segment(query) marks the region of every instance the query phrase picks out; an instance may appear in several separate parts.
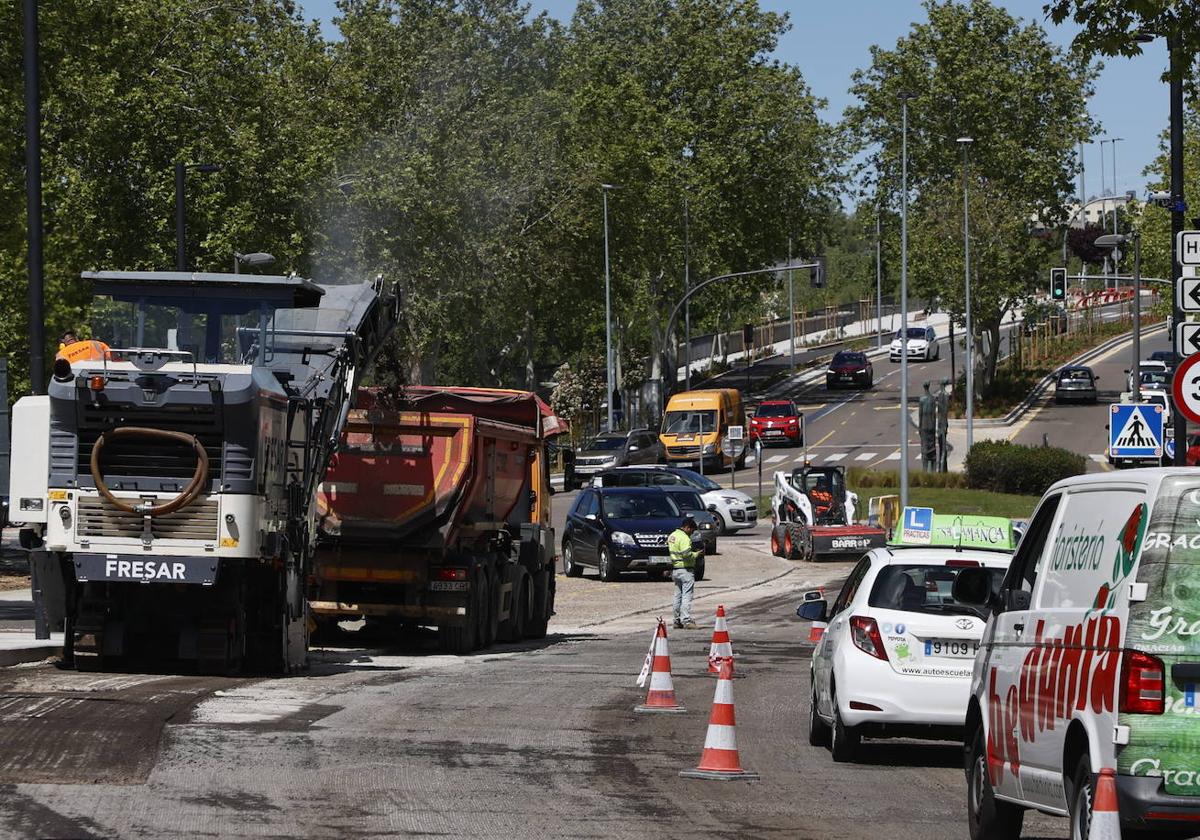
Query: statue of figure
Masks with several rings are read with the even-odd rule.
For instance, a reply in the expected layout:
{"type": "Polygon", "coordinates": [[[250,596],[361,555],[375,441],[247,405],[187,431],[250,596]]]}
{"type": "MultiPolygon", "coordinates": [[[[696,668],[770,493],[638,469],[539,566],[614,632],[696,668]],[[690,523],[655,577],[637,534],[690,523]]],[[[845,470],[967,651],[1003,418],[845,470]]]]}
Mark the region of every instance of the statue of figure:
{"type": "Polygon", "coordinates": [[[933,471],[937,460],[937,444],[936,439],[937,415],[936,400],[930,392],[930,382],[926,381],[923,386],[924,392],[919,401],[919,421],[918,425],[921,443],[923,470],[928,471],[933,471]]]}
{"type": "Polygon", "coordinates": [[[948,441],[949,408],[950,400],[948,388],[951,381],[947,378],[943,378],[936,398],[937,420],[937,456],[938,472],[948,472],[948,456],[950,447],[948,441]]]}

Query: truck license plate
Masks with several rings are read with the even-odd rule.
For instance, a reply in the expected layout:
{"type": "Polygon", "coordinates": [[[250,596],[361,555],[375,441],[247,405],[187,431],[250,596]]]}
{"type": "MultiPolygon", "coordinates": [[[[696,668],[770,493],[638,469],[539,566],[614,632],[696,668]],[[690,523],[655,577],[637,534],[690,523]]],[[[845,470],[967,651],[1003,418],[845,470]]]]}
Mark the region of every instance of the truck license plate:
{"type": "Polygon", "coordinates": [[[432,591],[466,591],[469,587],[469,581],[447,581],[435,580],[429,582],[429,589],[432,591]]]}

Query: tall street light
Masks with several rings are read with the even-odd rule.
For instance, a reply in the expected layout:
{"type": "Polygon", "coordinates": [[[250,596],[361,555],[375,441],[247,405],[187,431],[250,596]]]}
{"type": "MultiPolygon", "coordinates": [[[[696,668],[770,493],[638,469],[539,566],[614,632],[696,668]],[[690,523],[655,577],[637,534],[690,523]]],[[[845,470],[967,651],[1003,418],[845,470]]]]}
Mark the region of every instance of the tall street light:
{"type": "Polygon", "coordinates": [[[877,318],[876,345],[877,349],[883,347],[882,328],[881,279],[882,275],[881,268],[881,223],[880,214],[877,207],[877,213],[875,229],[876,285],[876,314],[877,318]]]}
{"type": "Polygon", "coordinates": [[[908,165],[907,144],[908,102],[914,95],[906,92],[900,95],[902,112],[902,171],[901,194],[901,337],[900,428],[900,506],[902,510],[908,506],[908,479],[909,465],[908,450],[909,428],[911,421],[908,403],[908,293],[907,272],[908,240],[907,216],[908,207],[907,169],[908,165]]]}
{"type": "MultiPolygon", "coordinates": [[[[1116,144],[1124,139],[1117,137],[1110,140],[1112,147],[1112,191],[1115,195],[1118,191],[1117,178],[1117,168],[1116,157],[1117,149],[1116,144]]],[[[1117,214],[1118,205],[1114,202],[1113,209],[1113,235],[1118,232],[1117,227],[1118,223],[1117,214]]]]}
{"type": "Polygon", "coordinates": [[[601,184],[603,201],[604,257],[605,282],[606,340],[606,359],[607,417],[608,431],[614,431],[613,413],[614,391],[611,316],[611,295],[609,241],[608,198],[609,191],[620,188],[616,185],[610,184],[601,184]]]}
{"type": "MultiPolygon", "coordinates": [[[[690,220],[688,197],[686,189],[683,198],[684,268],[684,277],[685,295],[690,289],[690,236],[689,232],[690,220]]],[[[690,353],[691,349],[690,320],[690,304],[685,307],[685,389],[691,391],[691,360],[690,353]]],[[[671,391],[677,386],[677,378],[672,378],[671,391]]],[[[671,377],[677,377],[677,373],[672,370],[671,377]]]]}
{"type": "MultiPolygon", "coordinates": [[[[45,393],[44,363],[45,345],[44,327],[43,240],[40,138],[40,101],[37,0],[25,0],[23,7],[23,63],[26,148],[27,255],[30,356],[30,383],[33,394],[45,393]]],[[[43,613],[41,621],[37,622],[38,638],[49,638],[49,631],[42,626],[45,622],[43,613]]]]}
{"type": "Polygon", "coordinates": [[[971,302],[970,257],[968,173],[968,149],[974,138],[960,137],[957,141],[963,149],[963,192],[964,212],[963,223],[966,348],[966,445],[968,453],[973,445],[973,376],[974,372],[973,357],[973,335],[971,302]]]}
{"type": "Polygon", "coordinates": [[[1108,234],[1097,237],[1094,244],[1098,248],[1111,249],[1115,268],[1122,256],[1122,249],[1131,239],[1134,247],[1134,276],[1133,341],[1132,346],[1133,360],[1131,369],[1132,379],[1132,400],[1135,404],[1141,400],[1140,375],[1140,349],[1141,273],[1140,233],[1135,230],[1131,235],[1117,234],[1108,234]]]}
{"type": "Polygon", "coordinates": [[[213,164],[186,164],[180,161],[175,163],[175,215],[176,237],[176,269],[181,272],[187,271],[185,198],[187,170],[192,169],[204,173],[212,173],[220,170],[220,166],[213,164]]]}

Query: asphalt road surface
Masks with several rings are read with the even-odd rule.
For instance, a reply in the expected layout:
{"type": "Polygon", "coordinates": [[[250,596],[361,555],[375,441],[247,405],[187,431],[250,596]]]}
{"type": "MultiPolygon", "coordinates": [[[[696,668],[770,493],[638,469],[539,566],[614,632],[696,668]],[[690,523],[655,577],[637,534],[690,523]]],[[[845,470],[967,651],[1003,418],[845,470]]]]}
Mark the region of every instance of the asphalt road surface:
{"type": "MultiPolygon", "coordinates": [[[[937,742],[869,742],[859,763],[839,765],[805,741],[810,646],[793,610],[804,590],[840,580],[849,564],[795,565],[768,555],[764,529],[733,541],[713,563],[714,581],[696,604],[703,629],[671,633],[674,684],[687,714],[648,716],[631,711],[644,695],[635,683],[658,612],[670,597],[670,585],[633,580],[606,585],[591,577],[568,581],[548,639],[460,657],[437,654],[423,634],[404,641],[348,637],[315,652],[309,674],[287,679],[239,679],[160,674],[77,675],[47,664],[0,669],[0,837],[91,837],[130,836],[596,838],[852,838],[902,840],[957,840],[965,835],[959,747],[937,742]],[[679,778],[679,771],[697,765],[715,684],[705,670],[713,608],[727,603],[738,676],[734,684],[741,763],[762,775],[759,782],[706,782],[679,778]]],[[[1026,837],[1065,838],[1064,822],[1031,815],[1026,837]]]]}

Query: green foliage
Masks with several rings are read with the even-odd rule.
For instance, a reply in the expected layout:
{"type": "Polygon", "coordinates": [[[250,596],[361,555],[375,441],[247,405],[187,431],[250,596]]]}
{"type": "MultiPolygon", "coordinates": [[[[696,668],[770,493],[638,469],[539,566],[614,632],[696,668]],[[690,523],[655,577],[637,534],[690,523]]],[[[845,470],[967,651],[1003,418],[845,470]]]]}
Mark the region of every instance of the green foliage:
{"type": "Polygon", "coordinates": [[[987,0],[966,3],[926,1],[927,22],[919,23],[890,50],[873,48],[871,66],[855,73],[851,89],[861,103],[847,110],[845,127],[857,151],[873,150],[863,158],[875,206],[890,209],[888,252],[897,253],[896,222],[901,176],[901,93],[909,94],[908,140],[910,203],[910,278],[912,294],[941,302],[942,307],[961,317],[965,309],[963,249],[963,153],[956,139],[971,137],[967,183],[970,196],[972,252],[972,320],[983,354],[981,389],[985,391],[995,371],[1001,319],[1010,310],[1040,288],[1039,270],[1048,258],[1050,243],[1035,235],[1033,219],[1052,226],[1065,218],[1064,203],[1073,190],[1075,144],[1090,137],[1093,127],[1084,107],[1096,72],[1084,59],[1057,49],[1037,24],[1024,25],[987,0]]]}
{"type": "Polygon", "coordinates": [[[1083,27],[1073,42],[1081,50],[1110,56],[1117,55],[1131,56],[1140,54],[1146,47],[1134,37],[1143,33],[1157,37],[1162,36],[1179,47],[1184,55],[1195,56],[1200,50],[1200,6],[1190,0],[1125,0],[1119,3],[1108,0],[1052,0],[1044,5],[1044,12],[1056,25],[1069,18],[1083,27]]]}
{"type": "MultiPolygon", "coordinates": [[[[899,471],[873,470],[863,468],[852,468],[847,471],[847,482],[855,488],[883,488],[899,486],[899,471]]],[[[967,486],[965,474],[950,472],[944,473],[936,472],[912,471],[909,475],[910,487],[962,488],[967,486]]]]}
{"type": "Polygon", "coordinates": [[[1006,441],[982,441],[975,444],[967,454],[965,465],[967,483],[970,488],[1005,493],[1040,495],[1055,482],[1073,476],[1082,474],[1087,470],[1084,456],[1056,447],[1028,447],[1006,441]]]}

